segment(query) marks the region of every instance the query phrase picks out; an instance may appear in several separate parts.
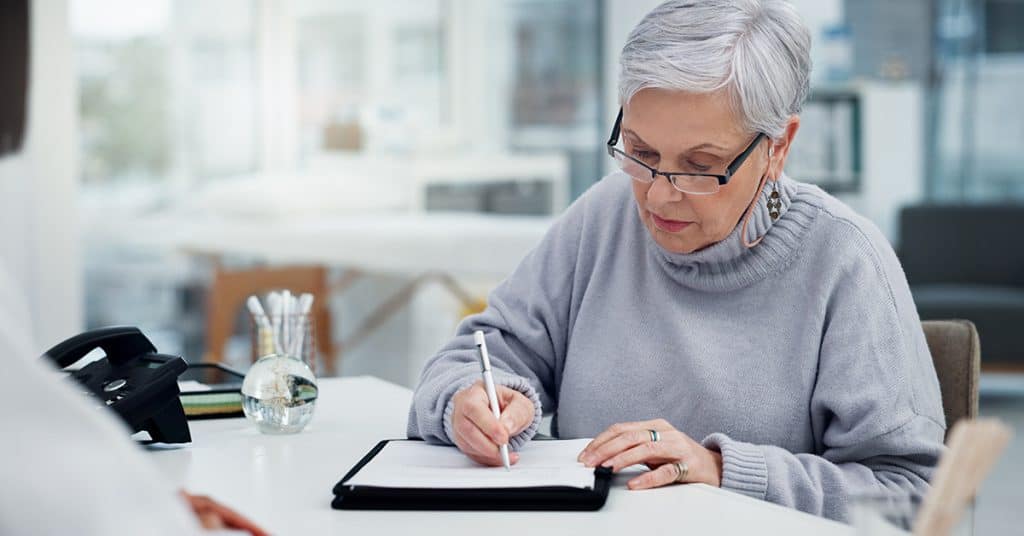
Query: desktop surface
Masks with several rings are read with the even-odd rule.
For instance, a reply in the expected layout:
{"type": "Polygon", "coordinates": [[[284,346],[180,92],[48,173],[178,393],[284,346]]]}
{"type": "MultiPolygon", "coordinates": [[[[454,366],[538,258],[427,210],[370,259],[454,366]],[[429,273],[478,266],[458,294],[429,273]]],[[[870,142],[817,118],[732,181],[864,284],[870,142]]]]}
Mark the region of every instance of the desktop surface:
{"type": "Polygon", "coordinates": [[[704,485],[671,486],[647,491],[630,491],[625,488],[626,475],[616,477],[606,505],[598,512],[512,512],[340,511],[331,509],[332,486],[381,439],[404,438],[412,392],[408,389],[371,377],[321,379],[316,413],[310,425],[300,434],[279,436],[263,435],[244,418],[190,422],[193,443],[184,446],[155,449],[148,453],[167,476],[190,492],[210,495],[247,516],[274,534],[317,533],[450,535],[465,534],[660,534],[675,533],[830,535],[853,536],[852,527],[704,485]]]}

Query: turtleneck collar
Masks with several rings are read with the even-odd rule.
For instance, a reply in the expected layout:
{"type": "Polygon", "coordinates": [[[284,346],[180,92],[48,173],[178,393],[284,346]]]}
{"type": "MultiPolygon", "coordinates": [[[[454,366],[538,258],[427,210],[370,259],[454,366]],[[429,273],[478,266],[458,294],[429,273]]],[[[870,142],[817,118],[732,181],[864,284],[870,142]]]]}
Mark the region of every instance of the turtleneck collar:
{"type": "Polygon", "coordinates": [[[764,236],[760,243],[749,249],[741,241],[742,219],[726,238],[695,252],[684,254],[666,251],[651,237],[647,228],[643,229],[650,250],[675,280],[688,287],[712,291],[726,291],[743,287],[762,279],[779,268],[782,262],[790,257],[813,218],[812,212],[807,205],[810,196],[800,195],[799,184],[784,174],[776,181],[781,203],[779,219],[772,220],[767,206],[772,187],[771,181],[766,184],[753,210],[746,231],[748,244],[764,236]]]}

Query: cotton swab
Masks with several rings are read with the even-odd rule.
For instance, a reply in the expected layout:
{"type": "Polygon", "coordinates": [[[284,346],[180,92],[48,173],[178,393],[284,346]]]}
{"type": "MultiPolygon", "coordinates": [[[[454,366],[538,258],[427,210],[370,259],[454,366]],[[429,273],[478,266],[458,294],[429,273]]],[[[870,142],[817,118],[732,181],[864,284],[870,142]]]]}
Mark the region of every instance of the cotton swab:
{"type": "Polygon", "coordinates": [[[250,296],[245,303],[256,324],[257,336],[255,340],[257,346],[256,350],[256,354],[261,357],[275,352],[274,341],[274,335],[271,325],[265,312],[259,300],[256,296],[250,296]]]}
{"type": "Polygon", "coordinates": [[[296,328],[297,334],[294,341],[292,341],[291,354],[297,356],[303,347],[305,332],[314,299],[313,295],[309,293],[303,293],[298,300],[296,308],[298,312],[296,321],[298,326],[296,328]]]}
{"type": "Polygon", "coordinates": [[[281,338],[282,302],[282,298],[280,294],[276,292],[271,292],[267,299],[271,314],[272,330],[273,335],[275,352],[279,354],[283,353],[281,338]]]}
{"type": "Polygon", "coordinates": [[[288,290],[282,291],[282,303],[283,313],[282,340],[281,344],[283,349],[287,351],[291,350],[292,327],[293,317],[293,307],[294,303],[292,293],[288,290]]]}
{"type": "Polygon", "coordinates": [[[268,329],[271,327],[266,314],[259,300],[256,296],[250,296],[247,300],[246,304],[248,309],[255,320],[259,324],[261,328],[268,329]]]}

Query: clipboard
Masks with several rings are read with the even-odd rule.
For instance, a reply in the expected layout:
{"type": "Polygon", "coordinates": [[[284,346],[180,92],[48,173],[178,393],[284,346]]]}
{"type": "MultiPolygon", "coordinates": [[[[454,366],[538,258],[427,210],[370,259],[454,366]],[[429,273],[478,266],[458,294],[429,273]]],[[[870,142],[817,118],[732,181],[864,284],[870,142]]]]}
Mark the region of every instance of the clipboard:
{"type": "Polygon", "coordinates": [[[604,506],[608,496],[612,474],[609,468],[597,467],[594,473],[595,480],[592,488],[578,488],[567,486],[551,486],[504,488],[403,488],[350,485],[346,484],[352,478],[392,441],[423,441],[416,439],[403,440],[383,440],[367,453],[333,488],[334,498],[331,504],[333,509],[373,510],[522,511],[595,511],[604,506]]]}

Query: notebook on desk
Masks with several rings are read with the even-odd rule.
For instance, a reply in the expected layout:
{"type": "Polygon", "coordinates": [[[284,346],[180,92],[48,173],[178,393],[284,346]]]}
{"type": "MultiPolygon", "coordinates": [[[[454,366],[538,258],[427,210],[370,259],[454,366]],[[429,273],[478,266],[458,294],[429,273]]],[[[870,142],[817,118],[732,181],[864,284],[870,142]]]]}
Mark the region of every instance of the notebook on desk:
{"type": "Polygon", "coordinates": [[[335,485],[332,507],[338,509],[451,510],[597,510],[603,506],[607,498],[611,476],[610,470],[586,468],[576,461],[576,456],[590,440],[533,440],[521,449],[519,462],[508,471],[501,467],[484,467],[471,460],[454,447],[429,444],[418,440],[399,440],[381,441],[335,485]]]}

